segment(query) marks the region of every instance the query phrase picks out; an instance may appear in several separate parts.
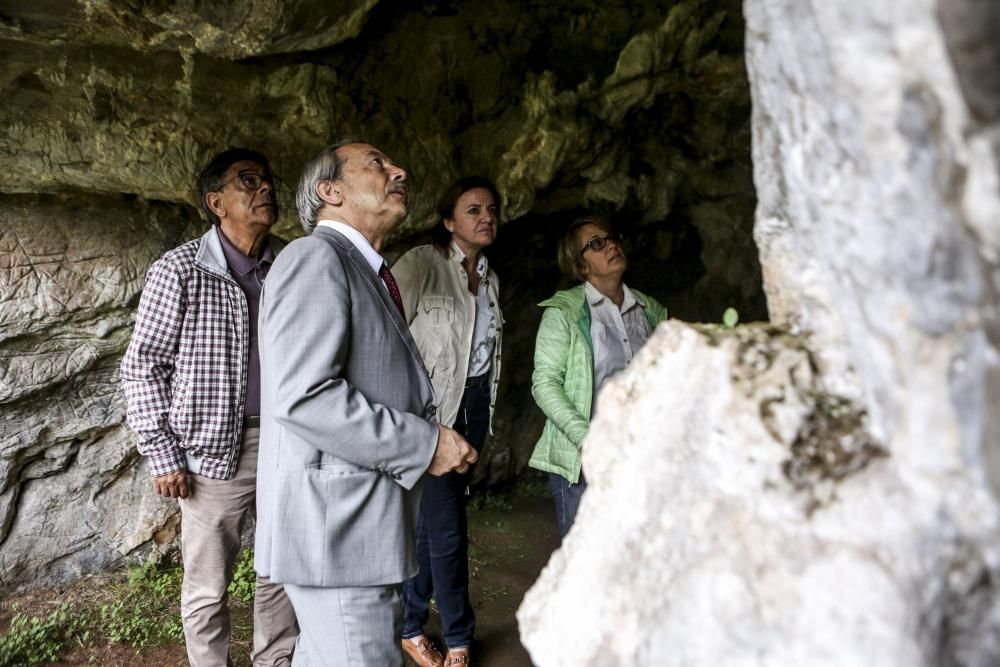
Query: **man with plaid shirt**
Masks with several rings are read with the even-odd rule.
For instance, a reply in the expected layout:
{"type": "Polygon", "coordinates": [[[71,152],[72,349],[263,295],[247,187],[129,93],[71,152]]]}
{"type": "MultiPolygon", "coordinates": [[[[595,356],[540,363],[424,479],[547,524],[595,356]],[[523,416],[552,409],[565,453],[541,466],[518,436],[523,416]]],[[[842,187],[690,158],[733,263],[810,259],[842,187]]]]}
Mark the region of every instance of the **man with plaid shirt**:
{"type": "MultiPolygon", "coordinates": [[[[164,254],[149,270],[137,313],[133,336],[122,363],[121,375],[128,404],[127,421],[138,436],[138,449],[147,459],[156,493],[180,500],[183,573],[181,612],[189,660],[192,667],[228,665],[230,632],[227,592],[240,548],[240,525],[246,512],[255,513],[257,457],[260,407],[260,369],[257,342],[257,319],[262,282],[283,242],[268,233],[279,215],[268,159],[257,151],[235,148],[216,155],[202,171],[198,183],[201,207],[213,225],[205,235],[164,254]]],[[[293,610],[282,587],[258,576],[254,612],[254,665],[289,665],[298,630],[293,610]]]]}

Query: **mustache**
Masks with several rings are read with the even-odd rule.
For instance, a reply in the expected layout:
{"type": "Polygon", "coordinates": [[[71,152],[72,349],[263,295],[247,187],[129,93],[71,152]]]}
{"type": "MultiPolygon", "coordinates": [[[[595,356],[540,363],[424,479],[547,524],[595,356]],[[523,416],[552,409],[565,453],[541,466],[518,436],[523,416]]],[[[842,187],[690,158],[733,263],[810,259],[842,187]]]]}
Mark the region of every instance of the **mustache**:
{"type": "Polygon", "coordinates": [[[394,181],[387,191],[389,194],[396,193],[403,194],[404,196],[408,195],[408,186],[405,181],[394,181]]]}

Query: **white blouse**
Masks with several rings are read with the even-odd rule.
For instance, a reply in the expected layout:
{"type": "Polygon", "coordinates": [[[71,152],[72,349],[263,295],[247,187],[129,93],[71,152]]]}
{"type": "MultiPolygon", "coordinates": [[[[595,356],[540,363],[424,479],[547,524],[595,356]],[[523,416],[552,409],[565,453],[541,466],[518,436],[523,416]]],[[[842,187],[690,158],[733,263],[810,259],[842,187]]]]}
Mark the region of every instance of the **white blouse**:
{"type": "Polygon", "coordinates": [[[626,367],[650,335],[651,331],[644,309],[627,286],[623,285],[624,299],[620,309],[613,301],[602,294],[588,282],[585,282],[585,293],[591,312],[591,337],[593,346],[594,366],[594,397],[608,380],[626,367]]]}
{"type": "Polygon", "coordinates": [[[476,296],[476,312],[474,330],[470,354],[469,368],[467,377],[472,378],[488,373],[492,362],[497,330],[497,324],[493,311],[490,307],[490,299],[487,274],[488,265],[486,257],[481,254],[475,267],[480,279],[478,292],[476,296]]]}

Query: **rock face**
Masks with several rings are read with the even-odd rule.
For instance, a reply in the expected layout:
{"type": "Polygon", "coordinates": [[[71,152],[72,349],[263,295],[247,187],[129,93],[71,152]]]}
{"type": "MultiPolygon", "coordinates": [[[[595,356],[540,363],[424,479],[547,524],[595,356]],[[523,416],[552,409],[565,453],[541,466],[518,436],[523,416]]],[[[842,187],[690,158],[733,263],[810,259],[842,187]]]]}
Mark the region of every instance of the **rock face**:
{"type": "Polygon", "coordinates": [[[561,226],[588,207],[611,214],[630,238],[631,284],[656,296],[684,319],[718,321],[724,307],[736,306],[745,320],[767,319],[752,228],[755,199],[750,160],[750,96],[744,61],[744,24],[739,0],[708,0],[521,3],[511,1],[382,3],[371,0],[242,0],[230,3],[103,0],[16,0],[0,5],[0,403],[0,589],[9,591],[48,584],[170,549],[175,543],[175,505],[155,499],[123,418],[124,405],[116,375],[146,270],[157,255],[205,230],[194,208],[194,176],[212,153],[238,144],[266,152],[286,185],[277,189],[283,212],[276,231],[287,238],[299,234],[291,196],[302,164],[320,148],[344,136],[367,137],[409,169],[412,212],[387,251],[391,258],[427,238],[437,196],[458,175],[477,173],[494,178],[503,193],[505,224],[490,257],[500,276],[505,323],[505,364],[494,434],[476,471],[482,485],[505,480],[524,469],[542,422],[528,391],[539,301],[564,285],[555,268],[555,245],[561,226]]]}
{"type": "Polygon", "coordinates": [[[4,198],[0,204],[0,401],[3,411],[0,428],[0,582],[7,589],[29,582],[65,581],[77,575],[119,565],[127,555],[139,556],[170,544],[176,535],[175,506],[149,493],[148,473],[138,457],[132,436],[123,425],[125,406],[117,381],[117,366],[130,337],[133,314],[149,263],[185,236],[192,211],[163,204],[141,204],[116,197],[24,195],[4,198]]]}
{"type": "Polygon", "coordinates": [[[722,332],[672,323],[662,326],[630,369],[601,396],[591,434],[584,444],[584,466],[590,482],[576,525],[518,611],[523,639],[537,665],[992,665],[1000,663],[1000,515],[997,505],[997,300],[999,220],[997,70],[983,67],[984,54],[997,53],[981,24],[998,16],[991,3],[883,0],[847,5],[817,2],[746,0],[747,62],[752,88],[754,174],[759,199],[755,231],[774,330],[757,326],[722,332]]]}

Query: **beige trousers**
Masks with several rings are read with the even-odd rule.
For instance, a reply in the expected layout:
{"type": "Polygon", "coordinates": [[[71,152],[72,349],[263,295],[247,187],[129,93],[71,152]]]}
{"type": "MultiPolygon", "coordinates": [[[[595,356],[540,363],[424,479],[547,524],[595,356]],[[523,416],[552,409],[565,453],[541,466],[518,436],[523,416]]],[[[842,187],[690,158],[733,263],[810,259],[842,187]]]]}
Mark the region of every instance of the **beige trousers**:
{"type": "MultiPolygon", "coordinates": [[[[189,497],[179,501],[182,515],[181,538],[184,573],[181,597],[181,612],[188,657],[192,667],[224,667],[229,664],[230,628],[227,589],[231,581],[240,548],[241,524],[246,513],[255,517],[256,475],[259,428],[247,428],[244,433],[237,473],[232,480],[215,480],[196,475],[189,475],[189,497]]],[[[254,611],[253,665],[263,667],[290,665],[298,630],[294,611],[282,586],[257,576],[254,611]]]]}

